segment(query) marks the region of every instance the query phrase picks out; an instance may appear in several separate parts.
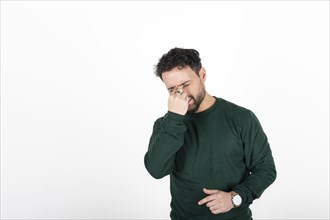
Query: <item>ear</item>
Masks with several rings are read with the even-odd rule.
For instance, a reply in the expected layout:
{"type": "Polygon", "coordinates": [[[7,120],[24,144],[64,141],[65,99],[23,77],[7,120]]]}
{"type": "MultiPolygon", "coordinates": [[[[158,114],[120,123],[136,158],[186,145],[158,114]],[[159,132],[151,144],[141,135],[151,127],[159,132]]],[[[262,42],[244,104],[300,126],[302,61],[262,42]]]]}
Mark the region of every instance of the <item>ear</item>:
{"type": "Polygon", "coordinates": [[[204,67],[202,67],[199,72],[199,77],[202,79],[203,83],[206,79],[206,71],[204,67]]]}

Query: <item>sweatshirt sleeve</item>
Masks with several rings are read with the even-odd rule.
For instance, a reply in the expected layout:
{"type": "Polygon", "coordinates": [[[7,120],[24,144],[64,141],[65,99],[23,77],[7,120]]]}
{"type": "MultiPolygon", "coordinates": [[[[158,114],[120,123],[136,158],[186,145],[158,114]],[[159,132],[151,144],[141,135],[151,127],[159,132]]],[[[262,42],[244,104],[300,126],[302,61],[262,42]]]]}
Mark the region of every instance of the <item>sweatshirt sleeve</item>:
{"type": "Polygon", "coordinates": [[[244,203],[252,204],[253,200],[259,198],[265,189],[275,181],[276,177],[276,170],[274,161],[270,147],[266,136],[256,116],[250,111],[248,111],[248,116],[243,118],[241,125],[241,136],[244,150],[246,165],[249,172],[247,178],[233,189],[236,192],[242,197],[244,203]]]}
{"type": "Polygon", "coordinates": [[[165,176],[171,173],[174,167],[175,159],[176,152],[183,146],[184,140],[184,132],[186,131],[186,127],[183,122],[184,116],[172,112],[168,112],[164,117],[157,120],[154,124],[153,131],[149,143],[148,150],[144,158],[144,164],[150,175],[157,179],[163,178],[165,176]]]}

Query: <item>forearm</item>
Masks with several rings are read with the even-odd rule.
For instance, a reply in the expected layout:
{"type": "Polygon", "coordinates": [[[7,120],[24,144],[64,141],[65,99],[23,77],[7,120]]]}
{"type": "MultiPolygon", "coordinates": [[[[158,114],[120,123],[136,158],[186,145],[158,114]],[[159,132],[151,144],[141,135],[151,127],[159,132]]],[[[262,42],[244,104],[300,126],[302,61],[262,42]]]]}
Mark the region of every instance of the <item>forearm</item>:
{"type": "Polygon", "coordinates": [[[259,198],[266,188],[274,182],[276,178],[276,170],[274,161],[269,143],[267,137],[262,128],[259,121],[251,111],[249,115],[243,126],[242,136],[243,146],[246,166],[247,168],[247,175],[242,182],[233,189],[236,192],[240,194],[243,200],[243,203],[251,204],[255,198],[259,198]]]}
{"type": "Polygon", "coordinates": [[[261,163],[250,172],[243,182],[242,182],[233,188],[233,191],[237,192],[242,198],[244,204],[245,203],[252,204],[253,200],[259,198],[266,188],[272,184],[275,180],[277,175],[275,166],[273,158],[271,154],[270,154],[265,157],[263,162],[261,163]]]}
{"type": "Polygon", "coordinates": [[[154,126],[153,133],[150,139],[148,151],[145,155],[144,160],[145,166],[148,171],[153,177],[158,179],[163,177],[169,174],[173,170],[175,161],[175,156],[177,151],[182,147],[184,140],[184,132],[186,131],[186,127],[183,122],[184,116],[180,115],[170,112],[168,112],[165,116],[162,121],[157,121],[154,126]]]}

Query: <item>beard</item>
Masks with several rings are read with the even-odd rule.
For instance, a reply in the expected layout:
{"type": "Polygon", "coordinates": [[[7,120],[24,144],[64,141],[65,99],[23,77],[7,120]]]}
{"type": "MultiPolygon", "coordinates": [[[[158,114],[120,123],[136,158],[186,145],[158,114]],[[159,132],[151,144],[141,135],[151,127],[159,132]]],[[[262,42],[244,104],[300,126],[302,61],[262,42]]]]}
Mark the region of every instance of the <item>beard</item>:
{"type": "Polygon", "coordinates": [[[196,97],[190,96],[191,100],[193,100],[193,102],[188,108],[187,114],[188,113],[196,113],[200,106],[200,105],[204,99],[206,94],[205,88],[203,86],[201,90],[199,93],[198,93],[196,97]]]}

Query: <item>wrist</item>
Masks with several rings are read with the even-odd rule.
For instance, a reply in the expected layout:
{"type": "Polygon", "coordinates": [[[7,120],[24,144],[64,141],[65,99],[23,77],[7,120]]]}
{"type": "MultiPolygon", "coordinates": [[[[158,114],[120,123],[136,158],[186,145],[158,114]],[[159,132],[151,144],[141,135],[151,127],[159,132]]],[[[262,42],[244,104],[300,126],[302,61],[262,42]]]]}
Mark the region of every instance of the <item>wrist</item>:
{"type": "Polygon", "coordinates": [[[242,200],[241,196],[237,193],[233,191],[229,192],[231,193],[231,200],[233,207],[233,208],[237,208],[238,207],[242,204],[242,200]]]}
{"type": "Polygon", "coordinates": [[[168,108],[168,111],[171,112],[184,116],[185,115],[187,111],[186,110],[182,110],[181,108],[181,110],[179,109],[173,108],[175,109],[171,108],[168,108]]]}

